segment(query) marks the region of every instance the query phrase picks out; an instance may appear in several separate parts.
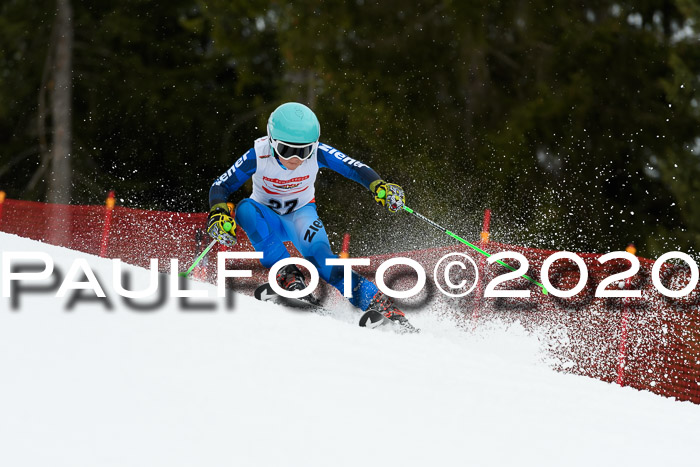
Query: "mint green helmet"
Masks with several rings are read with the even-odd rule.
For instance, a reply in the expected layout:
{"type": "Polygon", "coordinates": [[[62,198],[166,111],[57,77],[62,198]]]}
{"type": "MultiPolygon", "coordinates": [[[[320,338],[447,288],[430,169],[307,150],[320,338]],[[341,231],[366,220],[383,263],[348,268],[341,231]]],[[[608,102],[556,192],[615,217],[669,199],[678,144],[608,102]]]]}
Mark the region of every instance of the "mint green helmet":
{"type": "Polygon", "coordinates": [[[303,144],[308,144],[318,142],[320,135],[320,124],[316,116],[312,110],[306,106],[302,104],[294,102],[288,102],[275,109],[270,116],[268,122],[268,136],[273,140],[290,143],[303,144]]]}

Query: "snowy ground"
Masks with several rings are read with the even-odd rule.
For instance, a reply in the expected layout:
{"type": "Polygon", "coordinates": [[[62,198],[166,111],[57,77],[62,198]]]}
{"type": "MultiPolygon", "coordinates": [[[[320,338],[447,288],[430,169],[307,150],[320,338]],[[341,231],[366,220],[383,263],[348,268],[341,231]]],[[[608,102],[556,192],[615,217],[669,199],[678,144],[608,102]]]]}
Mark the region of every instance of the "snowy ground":
{"type": "MultiPolygon", "coordinates": [[[[428,312],[410,318],[424,330],[420,335],[397,335],[359,328],[342,319],[286,310],[237,295],[233,310],[187,311],[175,298],[149,311],[137,311],[124,305],[114,294],[110,261],[0,233],[1,251],[48,251],[64,276],[75,258],[86,258],[112,303],[111,311],[101,302],[80,301],[68,311],[69,298],[55,298],[53,293],[22,292],[16,310],[7,297],[0,302],[0,466],[42,466],[236,466],[583,465],[690,465],[698,461],[700,432],[700,406],[581,377],[554,373],[543,363],[537,340],[516,327],[499,325],[467,333],[428,312]]],[[[140,288],[149,280],[147,271],[129,268],[140,288]]],[[[214,297],[214,286],[192,283],[214,297]]]]}

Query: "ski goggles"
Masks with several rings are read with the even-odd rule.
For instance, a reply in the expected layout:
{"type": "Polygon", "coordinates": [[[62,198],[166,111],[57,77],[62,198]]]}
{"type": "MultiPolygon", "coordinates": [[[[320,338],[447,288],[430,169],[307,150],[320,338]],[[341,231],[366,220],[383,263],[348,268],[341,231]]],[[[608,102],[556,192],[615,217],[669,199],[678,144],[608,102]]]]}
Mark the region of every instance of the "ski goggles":
{"type": "Polygon", "coordinates": [[[270,138],[270,142],[272,147],[280,158],[287,160],[291,159],[293,156],[303,161],[311,157],[315,152],[319,145],[318,141],[311,143],[305,143],[299,144],[284,142],[270,138]]]}

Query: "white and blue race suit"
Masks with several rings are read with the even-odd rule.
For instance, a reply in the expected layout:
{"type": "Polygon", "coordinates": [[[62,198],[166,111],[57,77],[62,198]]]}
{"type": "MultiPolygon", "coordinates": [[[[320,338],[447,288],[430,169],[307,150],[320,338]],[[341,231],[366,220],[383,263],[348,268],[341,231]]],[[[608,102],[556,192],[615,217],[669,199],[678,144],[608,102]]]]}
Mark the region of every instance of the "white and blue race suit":
{"type": "MultiPolygon", "coordinates": [[[[339,266],[326,266],[326,258],[338,258],[331,250],[325,228],[316,211],[314,182],[319,168],[328,168],[362,185],[368,189],[371,183],[380,179],[379,175],[368,166],[323,143],[319,144],[318,150],[296,169],[288,170],[273,156],[268,136],[255,141],[254,147],[244,154],[224,173],[211,186],[209,197],[210,206],[224,202],[249,179],[253,178],[253,192],[251,196],[240,201],[236,207],[235,220],[248,236],[255,250],[264,253],[260,263],[268,269],[278,261],[290,256],[283,242],[291,241],[305,259],[309,260],[317,269],[321,278],[343,293],[344,287],[343,268],[339,266]]],[[[367,309],[371,300],[378,291],[376,285],[353,271],[352,278],[352,296],[349,300],[353,305],[363,310],[367,309]]]]}

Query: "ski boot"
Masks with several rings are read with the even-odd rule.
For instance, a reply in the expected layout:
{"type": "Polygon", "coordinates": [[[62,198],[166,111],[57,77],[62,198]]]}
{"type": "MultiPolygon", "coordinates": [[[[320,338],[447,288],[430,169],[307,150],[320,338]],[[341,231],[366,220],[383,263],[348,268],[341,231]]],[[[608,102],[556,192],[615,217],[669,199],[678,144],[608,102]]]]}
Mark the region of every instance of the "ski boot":
{"type": "Polygon", "coordinates": [[[404,313],[395,306],[392,299],[381,292],[377,292],[371,301],[366,311],[365,316],[370,312],[376,312],[380,314],[385,318],[400,326],[400,329],[405,333],[415,333],[419,332],[419,329],[413,326],[407,319],[404,313]]]}
{"type": "MultiPolygon", "coordinates": [[[[277,282],[280,286],[282,288],[288,291],[294,291],[304,289],[307,287],[302,271],[294,264],[289,264],[280,269],[277,273],[276,278],[277,282]]],[[[286,299],[289,300],[299,300],[314,306],[319,306],[320,302],[311,294],[295,299],[286,299]]]]}

